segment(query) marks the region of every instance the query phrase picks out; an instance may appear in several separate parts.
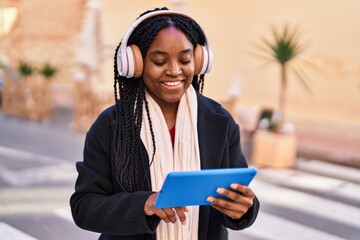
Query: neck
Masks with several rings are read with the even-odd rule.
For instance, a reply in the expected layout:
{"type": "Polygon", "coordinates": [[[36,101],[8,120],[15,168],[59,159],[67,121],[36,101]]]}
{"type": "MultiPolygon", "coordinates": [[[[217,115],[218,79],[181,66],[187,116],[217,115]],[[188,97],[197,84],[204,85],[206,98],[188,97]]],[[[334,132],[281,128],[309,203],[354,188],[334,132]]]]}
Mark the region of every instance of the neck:
{"type": "Polygon", "coordinates": [[[160,106],[161,109],[169,130],[173,128],[175,125],[177,113],[179,102],[171,104],[166,104],[166,106],[160,106]]]}

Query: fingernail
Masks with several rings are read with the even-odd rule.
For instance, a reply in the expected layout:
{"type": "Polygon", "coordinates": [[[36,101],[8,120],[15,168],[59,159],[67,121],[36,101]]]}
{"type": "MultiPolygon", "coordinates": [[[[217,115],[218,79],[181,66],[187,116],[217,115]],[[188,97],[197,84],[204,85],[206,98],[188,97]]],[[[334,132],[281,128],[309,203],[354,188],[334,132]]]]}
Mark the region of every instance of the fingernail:
{"type": "Polygon", "coordinates": [[[182,224],[185,225],[186,223],[186,221],[183,221],[182,224]]]}
{"type": "Polygon", "coordinates": [[[233,189],[236,189],[237,185],[238,184],[232,184],[229,186],[233,189]]]}
{"type": "Polygon", "coordinates": [[[212,203],[213,202],[213,198],[212,197],[208,197],[207,200],[207,201],[212,203]]]}
{"type": "Polygon", "coordinates": [[[217,191],[217,193],[222,194],[224,193],[224,189],[222,188],[218,188],[217,191]]]}

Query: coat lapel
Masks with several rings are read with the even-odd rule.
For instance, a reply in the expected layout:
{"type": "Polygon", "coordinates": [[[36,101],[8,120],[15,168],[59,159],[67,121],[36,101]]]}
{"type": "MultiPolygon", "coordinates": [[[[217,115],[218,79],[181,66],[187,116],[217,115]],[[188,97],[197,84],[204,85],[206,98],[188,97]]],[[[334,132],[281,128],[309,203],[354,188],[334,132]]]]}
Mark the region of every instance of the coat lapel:
{"type": "Polygon", "coordinates": [[[226,138],[228,124],[228,120],[225,116],[218,114],[215,112],[217,108],[220,108],[220,104],[214,103],[211,105],[205,104],[201,97],[199,98],[198,121],[198,133],[201,164],[201,169],[213,168],[217,168],[221,167],[221,160],[223,156],[226,143],[227,145],[226,138]]]}

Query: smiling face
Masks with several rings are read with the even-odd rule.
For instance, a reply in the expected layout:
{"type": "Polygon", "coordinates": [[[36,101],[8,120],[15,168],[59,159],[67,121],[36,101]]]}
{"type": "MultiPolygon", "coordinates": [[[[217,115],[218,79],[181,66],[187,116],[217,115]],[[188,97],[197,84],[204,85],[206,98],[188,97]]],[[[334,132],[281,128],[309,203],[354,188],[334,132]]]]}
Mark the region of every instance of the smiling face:
{"type": "Polygon", "coordinates": [[[180,99],[186,91],[192,82],[195,68],[194,57],[194,47],[183,32],[174,27],[168,27],[159,31],[149,48],[144,59],[144,66],[143,79],[149,93],[159,105],[162,109],[165,107],[177,106],[180,99]]]}

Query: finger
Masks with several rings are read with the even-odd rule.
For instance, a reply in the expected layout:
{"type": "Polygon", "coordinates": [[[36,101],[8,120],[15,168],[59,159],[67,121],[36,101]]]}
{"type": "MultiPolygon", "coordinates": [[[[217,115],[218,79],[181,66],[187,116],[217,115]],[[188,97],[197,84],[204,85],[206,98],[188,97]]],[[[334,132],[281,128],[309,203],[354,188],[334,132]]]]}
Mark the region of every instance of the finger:
{"type": "Polygon", "coordinates": [[[216,192],[222,195],[235,202],[239,203],[248,207],[251,207],[253,203],[254,196],[246,196],[239,192],[223,188],[218,188],[216,192]]]}
{"type": "Polygon", "coordinates": [[[165,212],[163,213],[165,213],[170,221],[170,222],[175,223],[176,221],[176,215],[175,211],[171,208],[166,208],[162,210],[165,212]]]}
{"type": "Polygon", "coordinates": [[[228,216],[233,219],[240,219],[247,211],[247,209],[242,209],[235,211],[236,210],[227,209],[215,204],[212,204],[212,207],[216,209],[225,215],[228,216]]]}
{"type": "Polygon", "coordinates": [[[180,221],[184,226],[186,223],[186,219],[185,210],[184,212],[185,208],[181,207],[177,208],[175,208],[175,210],[180,221]]]}
{"type": "Polygon", "coordinates": [[[220,198],[212,197],[208,197],[208,201],[212,203],[212,206],[219,210],[221,208],[221,212],[233,218],[239,216],[235,214],[239,213],[241,215],[247,212],[249,208],[253,205],[253,200],[243,200],[242,202],[238,202],[229,200],[227,200],[220,198]]]}
{"type": "Polygon", "coordinates": [[[235,190],[236,191],[241,193],[242,195],[252,197],[256,195],[254,193],[248,186],[235,183],[234,183],[230,185],[231,189],[235,190]]]}
{"type": "Polygon", "coordinates": [[[207,200],[212,203],[211,206],[219,211],[233,219],[238,219],[248,211],[248,207],[244,205],[240,204],[236,202],[233,202],[222,199],[221,198],[209,197],[207,200]]]}
{"type": "Polygon", "coordinates": [[[149,216],[155,214],[165,222],[167,223],[172,222],[176,222],[176,218],[175,213],[171,208],[164,209],[160,208],[156,208],[154,203],[158,193],[154,193],[149,196],[145,203],[144,210],[145,214],[149,216]]]}
{"type": "Polygon", "coordinates": [[[156,215],[165,222],[168,223],[170,222],[170,220],[168,216],[163,209],[157,209],[155,212],[156,215]]]}
{"type": "Polygon", "coordinates": [[[214,197],[210,197],[207,199],[210,203],[211,201],[212,206],[218,206],[224,209],[227,209],[233,211],[240,211],[244,206],[236,202],[214,197]]]}
{"type": "Polygon", "coordinates": [[[183,208],[185,212],[189,212],[189,207],[185,207],[187,206],[183,207],[183,208]]]}

